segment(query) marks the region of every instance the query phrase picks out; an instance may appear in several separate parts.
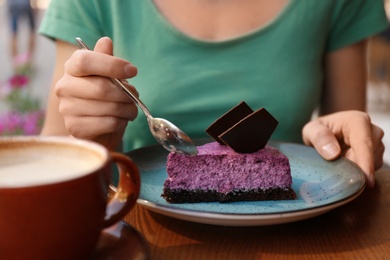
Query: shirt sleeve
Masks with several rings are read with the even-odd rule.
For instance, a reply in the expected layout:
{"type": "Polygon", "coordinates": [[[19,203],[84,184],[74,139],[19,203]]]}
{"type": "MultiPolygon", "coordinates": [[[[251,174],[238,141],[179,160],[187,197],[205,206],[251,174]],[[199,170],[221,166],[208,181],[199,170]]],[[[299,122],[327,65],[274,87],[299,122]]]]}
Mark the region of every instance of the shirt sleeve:
{"type": "Polygon", "coordinates": [[[362,40],[380,32],[386,29],[389,24],[386,14],[383,0],[337,0],[335,5],[335,10],[332,15],[329,35],[327,47],[327,51],[333,51],[362,40]]]}
{"type": "Polygon", "coordinates": [[[49,38],[61,40],[75,44],[75,38],[78,37],[82,38],[91,48],[99,38],[103,36],[102,30],[99,25],[98,12],[93,0],[51,0],[50,4],[41,23],[39,30],[39,33],[49,38]]]}

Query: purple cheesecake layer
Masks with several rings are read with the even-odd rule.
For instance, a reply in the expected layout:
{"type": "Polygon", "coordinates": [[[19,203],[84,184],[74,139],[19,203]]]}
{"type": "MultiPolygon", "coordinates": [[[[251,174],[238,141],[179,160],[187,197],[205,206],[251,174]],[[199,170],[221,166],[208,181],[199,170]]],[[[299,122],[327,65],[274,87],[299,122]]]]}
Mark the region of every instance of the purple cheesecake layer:
{"type": "Polygon", "coordinates": [[[227,193],[239,190],[253,190],[275,188],[290,188],[292,183],[292,179],[290,171],[290,167],[288,158],[275,148],[268,146],[254,153],[246,154],[237,153],[227,146],[221,145],[215,141],[198,147],[198,155],[193,157],[172,153],[168,154],[167,168],[168,178],[163,186],[172,190],[184,189],[187,190],[203,190],[207,187],[220,193],[227,193]]]}

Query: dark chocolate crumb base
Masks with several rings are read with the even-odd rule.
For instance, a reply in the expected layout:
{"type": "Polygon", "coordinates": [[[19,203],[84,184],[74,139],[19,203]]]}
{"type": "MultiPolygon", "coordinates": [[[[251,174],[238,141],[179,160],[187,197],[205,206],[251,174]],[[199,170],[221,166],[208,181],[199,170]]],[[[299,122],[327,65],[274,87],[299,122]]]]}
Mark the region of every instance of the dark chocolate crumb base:
{"type": "Polygon", "coordinates": [[[296,198],[296,194],[293,189],[287,188],[276,188],[264,190],[258,189],[259,190],[242,191],[238,191],[227,193],[228,194],[219,193],[214,190],[196,190],[192,191],[180,189],[173,190],[166,188],[164,188],[162,196],[167,202],[172,203],[186,203],[209,202],[217,202],[224,203],[228,202],[247,201],[254,201],[277,200],[291,200],[296,198]]]}

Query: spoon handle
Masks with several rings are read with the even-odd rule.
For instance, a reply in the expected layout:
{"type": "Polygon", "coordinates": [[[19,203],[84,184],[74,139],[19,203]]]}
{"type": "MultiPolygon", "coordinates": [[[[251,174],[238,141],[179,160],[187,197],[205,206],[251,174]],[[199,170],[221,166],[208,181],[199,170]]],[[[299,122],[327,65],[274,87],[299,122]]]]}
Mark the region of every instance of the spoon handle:
{"type": "Polygon", "coordinates": [[[143,102],[135,95],[133,93],[121,80],[114,78],[108,78],[112,83],[118,87],[120,87],[128,97],[130,97],[140,108],[145,114],[148,118],[152,116],[150,112],[143,102]]]}
{"type": "MultiPolygon", "coordinates": [[[[145,114],[149,119],[149,117],[151,118],[152,116],[150,112],[144,103],[131,91],[127,85],[122,82],[122,80],[116,78],[112,78],[108,77],[109,80],[115,85],[124,91],[124,93],[134,101],[140,108],[145,114]]],[[[82,39],[78,37],[77,36],[76,41],[80,49],[91,50],[82,40],[82,39]]]]}

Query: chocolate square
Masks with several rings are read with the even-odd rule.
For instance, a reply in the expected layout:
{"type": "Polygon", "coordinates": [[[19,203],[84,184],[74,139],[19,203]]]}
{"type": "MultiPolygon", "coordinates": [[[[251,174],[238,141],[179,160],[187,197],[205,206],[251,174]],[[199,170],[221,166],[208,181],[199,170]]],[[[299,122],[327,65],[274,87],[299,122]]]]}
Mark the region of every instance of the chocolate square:
{"type": "Polygon", "coordinates": [[[207,134],[209,135],[219,143],[223,145],[227,145],[235,151],[241,153],[252,153],[264,148],[278,124],[278,122],[265,108],[261,108],[254,112],[243,100],[240,103],[228,111],[209,126],[206,130],[207,134]]]}
{"type": "Polygon", "coordinates": [[[247,116],[218,136],[220,140],[221,140],[235,151],[241,153],[252,153],[264,148],[278,124],[278,122],[265,108],[261,108],[247,116]]]}
{"type": "Polygon", "coordinates": [[[233,126],[238,122],[244,118],[254,112],[253,111],[244,101],[241,101],[240,103],[231,109],[214,122],[205,130],[207,134],[211,136],[214,139],[221,144],[225,144],[219,137],[219,136],[233,126]]]}

